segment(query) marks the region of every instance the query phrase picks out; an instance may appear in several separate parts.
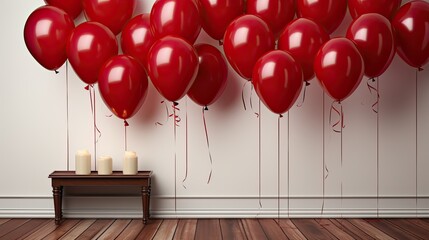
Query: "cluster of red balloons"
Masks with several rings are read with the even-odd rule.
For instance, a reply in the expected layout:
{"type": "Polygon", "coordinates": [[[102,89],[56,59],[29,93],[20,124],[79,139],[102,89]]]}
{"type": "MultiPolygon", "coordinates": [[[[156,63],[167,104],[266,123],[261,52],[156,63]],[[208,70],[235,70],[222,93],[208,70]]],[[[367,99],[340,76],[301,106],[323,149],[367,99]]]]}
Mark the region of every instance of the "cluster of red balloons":
{"type": "Polygon", "coordinates": [[[227,64],[221,52],[209,44],[194,44],[202,29],[220,44],[230,65],[239,75],[253,84],[259,97],[270,110],[279,114],[287,112],[297,99],[303,84],[317,76],[324,90],[336,101],[343,101],[357,88],[364,74],[371,78],[379,76],[388,68],[396,51],[411,66],[420,68],[429,61],[429,3],[422,0],[414,0],[401,7],[401,0],[218,0],[156,0],[149,14],[141,14],[133,17],[136,0],[44,0],[49,5],[38,8],[29,17],[24,28],[24,37],[28,50],[42,66],[50,70],[55,70],[62,66],[67,59],[81,80],[90,85],[98,83],[103,100],[116,116],[126,119],[137,113],[147,94],[147,74],[158,91],[165,99],[173,102],[177,101],[187,94],[193,101],[203,106],[210,105],[217,100],[225,88],[227,79],[227,64]],[[347,36],[330,39],[329,34],[336,30],[343,20],[348,8],[354,20],[348,28],[347,36]],[[75,27],[73,20],[83,10],[88,21],[75,27]],[[123,55],[118,55],[118,42],[115,36],[119,34],[123,55]]]}
{"type": "MultiPolygon", "coordinates": [[[[384,73],[391,63],[396,51],[411,66],[420,68],[429,61],[429,3],[421,0],[412,1],[399,8],[402,0],[298,0],[294,1],[288,0],[265,1],[261,0],[248,0],[247,5],[247,14],[234,19],[226,29],[224,36],[224,51],[229,62],[239,75],[252,82],[261,100],[272,112],[280,114],[290,109],[298,97],[303,81],[308,82],[316,75],[326,93],[336,101],[341,102],[353,93],[360,83],[364,75],[370,78],[377,77],[384,73]],[[348,8],[354,20],[348,28],[347,36],[330,39],[329,34],[335,31],[341,23],[348,8]],[[295,12],[290,9],[296,9],[297,19],[291,21],[295,12]],[[278,37],[277,48],[275,51],[275,41],[278,37]]],[[[226,15],[221,19],[229,19],[226,15]]]]}

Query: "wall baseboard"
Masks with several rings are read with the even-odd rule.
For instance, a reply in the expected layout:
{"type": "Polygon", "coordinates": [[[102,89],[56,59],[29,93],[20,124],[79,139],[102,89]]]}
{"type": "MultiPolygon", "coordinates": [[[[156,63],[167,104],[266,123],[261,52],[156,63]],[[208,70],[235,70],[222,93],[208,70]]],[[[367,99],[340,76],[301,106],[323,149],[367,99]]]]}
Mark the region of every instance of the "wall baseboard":
{"type": "MultiPolygon", "coordinates": [[[[182,196],[176,200],[170,196],[153,196],[151,203],[151,217],[156,218],[275,218],[279,217],[284,218],[288,217],[301,218],[367,218],[384,217],[388,218],[429,217],[429,199],[423,197],[418,199],[401,196],[390,196],[383,198],[365,197],[349,197],[341,199],[333,196],[325,198],[323,213],[321,207],[323,199],[317,196],[302,197],[291,197],[289,204],[287,198],[278,199],[274,196],[265,196],[260,199],[255,196],[240,197],[228,196],[221,197],[197,196],[182,196]],[[258,205],[261,199],[262,208],[258,205]],[[278,208],[278,201],[280,201],[280,208],[278,208]]],[[[63,210],[64,218],[141,218],[141,198],[137,196],[65,196],[63,210]]],[[[0,196],[0,218],[54,218],[54,213],[52,196],[0,196]]]]}

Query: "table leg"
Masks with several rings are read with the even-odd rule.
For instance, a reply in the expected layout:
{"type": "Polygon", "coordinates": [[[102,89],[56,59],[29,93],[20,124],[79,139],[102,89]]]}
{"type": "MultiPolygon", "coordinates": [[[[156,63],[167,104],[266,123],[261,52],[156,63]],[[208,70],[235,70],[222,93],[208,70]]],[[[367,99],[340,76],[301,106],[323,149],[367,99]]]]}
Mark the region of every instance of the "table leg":
{"type": "Polygon", "coordinates": [[[150,186],[143,186],[142,189],[142,198],[143,216],[143,223],[146,224],[147,224],[148,220],[150,216],[149,212],[150,202],[150,186]]]}
{"type": "Polygon", "coordinates": [[[60,224],[62,217],[62,187],[60,186],[55,186],[57,187],[53,187],[54,209],[55,211],[55,224],[58,225],[60,224]]]}

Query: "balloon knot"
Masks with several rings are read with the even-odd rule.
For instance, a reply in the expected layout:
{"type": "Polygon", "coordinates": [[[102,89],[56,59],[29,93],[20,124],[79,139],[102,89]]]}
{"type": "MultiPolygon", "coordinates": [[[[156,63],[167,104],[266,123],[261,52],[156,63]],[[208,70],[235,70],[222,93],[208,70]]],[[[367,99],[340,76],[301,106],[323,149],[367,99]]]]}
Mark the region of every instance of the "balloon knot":
{"type": "Polygon", "coordinates": [[[205,106],[204,109],[206,111],[208,111],[209,110],[207,106],[205,106]]]}
{"type": "Polygon", "coordinates": [[[178,106],[180,104],[178,102],[174,101],[173,104],[174,106],[178,106]]]}
{"type": "Polygon", "coordinates": [[[54,70],[55,74],[59,74],[59,71],[58,70],[54,70]]]}
{"type": "Polygon", "coordinates": [[[307,81],[305,81],[305,86],[310,86],[310,83],[307,81]]]}
{"type": "Polygon", "coordinates": [[[420,68],[419,66],[418,71],[423,71],[424,70],[421,66],[420,68]]]}
{"type": "Polygon", "coordinates": [[[371,78],[371,81],[374,82],[376,81],[375,78],[371,78]]]}
{"type": "Polygon", "coordinates": [[[129,126],[129,124],[125,119],[124,121],[124,126],[127,127],[129,126]]]}
{"type": "Polygon", "coordinates": [[[219,46],[223,46],[223,44],[224,44],[222,40],[219,40],[219,46]]]}
{"type": "Polygon", "coordinates": [[[281,114],[279,114],[279,118],[283,118],[283,115],[281,114]]]}
{"type": "Polygon", "coordinates": [[[85,90],[89,90],[90,86],[91,85],[88,85],[84,87],[85,90]]]}

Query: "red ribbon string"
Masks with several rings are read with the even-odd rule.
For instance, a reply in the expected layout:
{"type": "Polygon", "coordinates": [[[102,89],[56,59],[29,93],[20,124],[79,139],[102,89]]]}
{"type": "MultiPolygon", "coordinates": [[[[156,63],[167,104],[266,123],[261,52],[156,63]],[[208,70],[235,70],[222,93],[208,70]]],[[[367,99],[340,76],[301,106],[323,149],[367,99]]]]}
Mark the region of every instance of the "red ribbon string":
{"type": "Polygon", "coordinates": [[[245,87],[248,83],[250,81],[246,81],[243,85],[242,88],[242,92],[241,97],[242,95],[242,101],[245,112],[247,110],[244,96],[244,91],[245,87]]]}
{"type": "Polygon", "coordinates": [[[185,123],[185,130],[186,134],[185,139],[185,159],[185,175],[182,181],[182,185],[184,189],[187,189],[185,183],[186,179],[187,181],[189,167],[188,158],[188,122],[187,105],[187,97],[185,103],[186,103],[185,108],[186,108],[185,111],[186,116],[185,123]]]}
{"type": "Polygon", "coordinates": [[[69,170],[70,160],[70,143],[69,124],[69,84],[68,65],[68,61],[66,61],[66,112],[67,132],[66,130],[67,138],[67,171],[69,170]]]}
{"type": "Polygon", "coordinates": [[[180,108],[177,106],[180,105],[176,102],[173,102],[172,109],[173,107],[173,114],[169,114],[171,115],[169,116],[174,118],[175,127],[176,125],[178,128],[180,121],[181,123],[181,119],[179,115],[175,113],[177,112],[175,111],[180,111],[180,108]]]}
{"type": "MultiPolygon", "coordinates": [[[[375,86],[373,86],[369,83],[377,81],[374,79],[376,78],[369,78],[367,82],[367,86],[371,95],[374,91],[376,94],[376,100],[372,105],[372,110],[376,113],[378,113],[378,107],[380,96],[378,88],[375,86]]],[[[377,80],[378,82],[378,79],[377,80]]]]}
{"type": "Polygon", "coordinates": [[[129,125],[127,121],[125,119],[124,121],[124,147],[126,152],[127,150],[127,128],[129,125]]]}
{"type": "MultiPolygon", "coordinates": [[[[261,188],[262,183],[261,178],[262,180],[261,174],[262,176],[261,170],[262,160],[261,162],[262,157],[261,155],[262,153],[261,148],[262,150],[261,141],[261,117],[258,117],[258,179],[259,185],[258,189],[259,195],[259,206],[261,210],[262,208],[262,186],[261,188]]],[[[258,109],[259,116],[261,116],[261,100],[259,100],[258,109]]]]}
{"type": "Polygon", "coordinates": [[[307,81],[305,81],[305,83],[303,93],[303,97],[301,102],[297,104],[297,107],[302,107],[305,101],[306,95],[306,91],[308,86],[310,86],[310,83],[307,81]]]}
{"type": "Polygon", "coordinates": [[[159,103],[164,104],[166,112],[166,119],[164,123],[158,122],[155,123],[155,125],[163,126],[163,125],[167,123],[169,118],[170,118],[170,115],[167,104],[166,104],[165,100],[164,100],[159,103]]]}
{"type": "Polygon", "coordinates": [[[325,213],[324,212],[325,200],[325,182],[329,175],[329,170],[326,164],[324,164],[323,181],[323,197],[322,201],[321,214],[325,213]],[[326,176],[325,174],[326,171],[326,176]]]}
{"type": "MultiPolygon", "coordinates": [[[[98,142],[101,137],[101,132],[98,127],[96,123],[96,103],[95,90],[93,84],[92,84],[85,86],[85,90],[89,91],[90,100],[91,110],[93,117],[93,124],[94,130],[93,134],[94,142],[94,158],[96,159],[97,157],[97,146],[96,146],[98,142]],[[98,137],[96,137],[96,133],[98,132],[98,137]]],[[[96,161],[95,162],[95,170],[96,168],[96,161]]]]}
{"type": "Polygon", "coordinates": [[[174,124],[174,144],[175,148],[174,153],[174,207],[176,213],[177,211],[177,129],[176,129],[178,125],[176,121],[176,110],[180,110],[175,106],[179,105],[175,102],[173,102],[173,114],[172,114],[168,117],[174,116],[174,120],[175,120],[173,124],[174,124]]]}
{"type": "Polygon", "coordinates": [[[280,219],[280,182],[281,184],[280,177],[281,172],[280,169],[280,157],[281,159],[280,150],[280,139],[281,127],[280,122],[281,124],[281,118],[283,118],[283,115],[279,113],[278,120],[277,128],[278,126],[277,143],[278,143],[277,150],[277,170],[278,168],[277,177],[277,188],[278,186],[277,193],[277,211],[278,223],[280,219]]]}
{"type": "Polygon", "coordinates": [[[205,116],[206,107],[202,109],[202,115],[204,127],[206,140],[208,151],[209,158],[210,162],[210,172],[208,177],[207,184],[209,184],[211,180],[213,169],[213,161],[210,148],[209,137],[207,127],[205,116]]]}
{"type": "Polygon", "coordinates": [[[330,123],[332,127],[332,130],[337,133],[341,133],[343,128],[345,128],[344,121],[344,115],[342,105],[340,101],[334,100],[331,105],[329,120],[330,123]],[[333,111],[337,114],[339,118],[338,121],[333,123],[332,120],[332,113],[333,111]],[[337,107],[335,107],[335,103],[339,104],[340,108],[340,110],[337,109],[337,107]],[[339,130],[335,128],[338,126],[340,128],[339,130]]]}
{"type": "Polygon", "coordinates": [[[250,95],[250,101],[249,99],[251,109],[256,116],[258,118],[259,118],[260,112],[259,110],[259,113],[255,111],[254,111],[253,107],[252,98],[254,90],[254,88],[253,84],[251,84],[250,95]]]}

